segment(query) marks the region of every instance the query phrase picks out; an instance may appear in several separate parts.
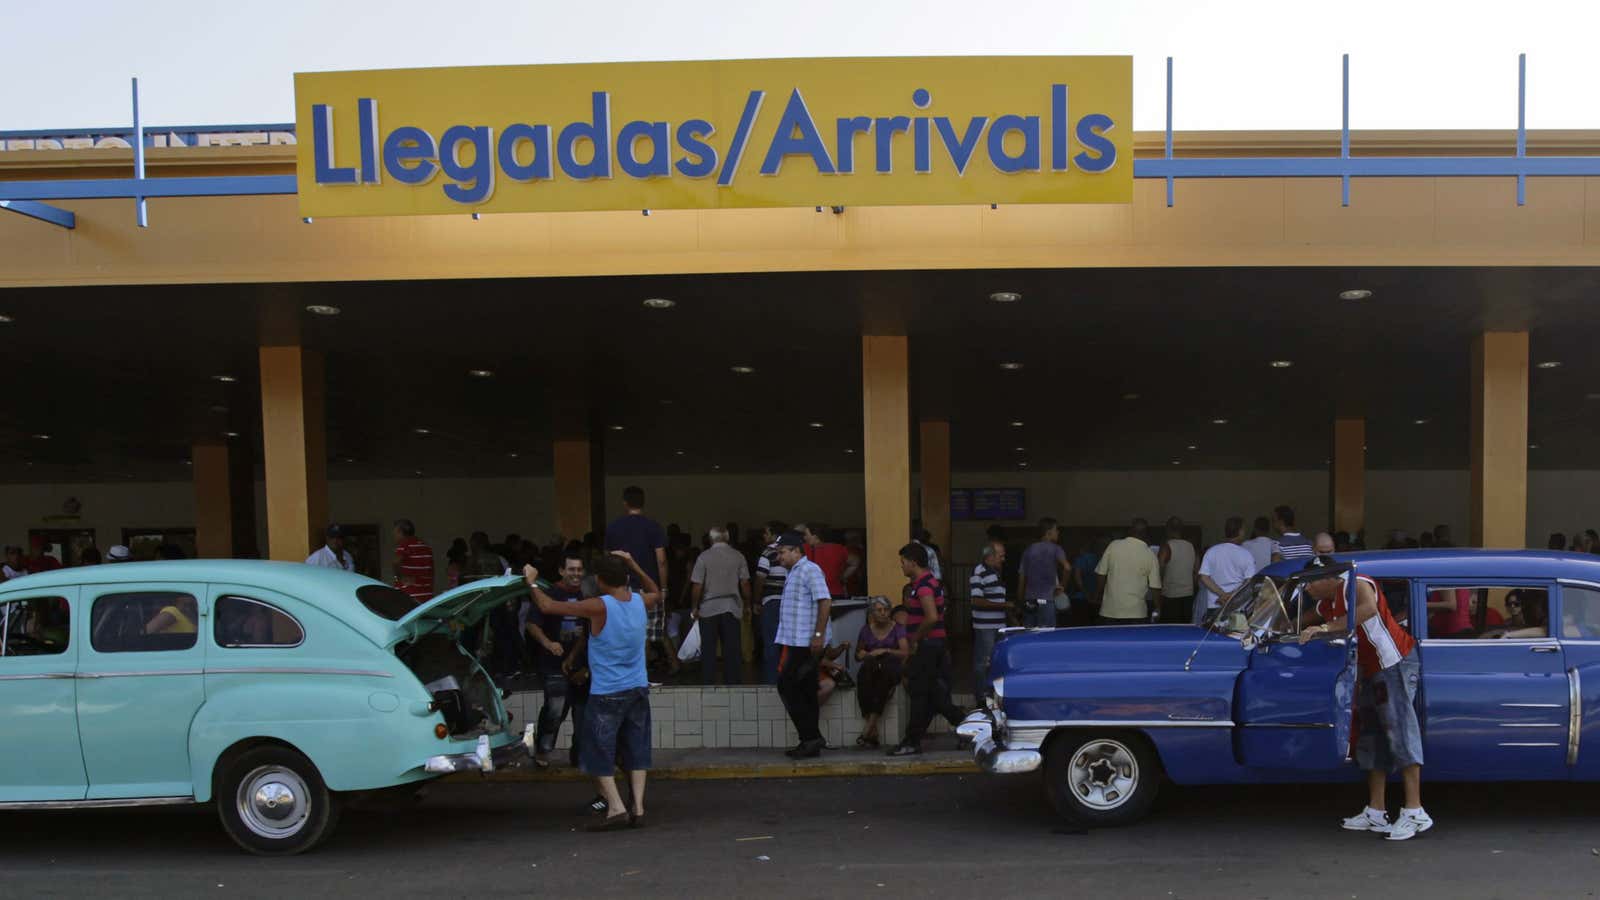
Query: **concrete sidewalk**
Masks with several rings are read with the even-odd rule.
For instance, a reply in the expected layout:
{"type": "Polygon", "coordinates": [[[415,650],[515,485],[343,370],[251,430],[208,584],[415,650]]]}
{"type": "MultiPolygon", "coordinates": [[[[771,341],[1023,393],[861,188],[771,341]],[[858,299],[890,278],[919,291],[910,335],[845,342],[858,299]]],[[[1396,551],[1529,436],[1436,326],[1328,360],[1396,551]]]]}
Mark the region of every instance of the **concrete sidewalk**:
{"type": "MultiPolygon", "coordinates": [[[[886,757],[883,750],[843,749],[825,751],[821,757],[791,761],[779,751],[768,749],[654,749],[651,778],[678,780],[774,779],[814,777],[885,776],[916,776],[938,774],[977,774],[971,751],[951,749],[948,741],[941,741],[914,757],[886,757]]],[[[491,781],[504,783],[585,781],[590,777],[567,765],[564,750],[546,770],[531,766],[497,771],[486,775],[463,773],[446,779],[455,782],[491,781]]]]}

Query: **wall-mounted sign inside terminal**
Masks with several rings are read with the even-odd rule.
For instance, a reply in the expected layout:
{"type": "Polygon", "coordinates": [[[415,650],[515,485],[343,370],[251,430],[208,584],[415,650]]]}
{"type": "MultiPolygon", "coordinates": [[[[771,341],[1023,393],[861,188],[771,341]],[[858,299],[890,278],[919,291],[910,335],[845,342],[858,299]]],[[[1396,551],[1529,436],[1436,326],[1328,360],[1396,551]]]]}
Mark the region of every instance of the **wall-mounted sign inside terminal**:
{"type": "Polygon", "coordinates": [[[999,57],[828,59],[453,68],[298,74],[296,80],[299,209],[307,216],[791,206],[1002,203],[1127,203],[1132,197],[1131,58],[1009,56],[999,57]]]}
{"type": "Polygon", "coordinates": [[[1018,520],[1026,518],[1026,493],[1024,488],[963,488],[951,490],[951,520],[956,521],[995,521],[1018,520]]]}

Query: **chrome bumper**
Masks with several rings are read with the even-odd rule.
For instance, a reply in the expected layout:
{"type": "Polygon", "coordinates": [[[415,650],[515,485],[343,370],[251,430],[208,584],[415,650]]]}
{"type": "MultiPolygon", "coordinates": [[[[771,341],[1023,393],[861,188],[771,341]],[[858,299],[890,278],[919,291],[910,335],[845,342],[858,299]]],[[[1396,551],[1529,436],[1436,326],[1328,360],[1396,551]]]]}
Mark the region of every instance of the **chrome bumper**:
{"type": "Polygon", "coordinates": [[[1019,774],[1037,770],[1042,764],[1042,756],[1038,749],[1006,749],[1002,743],[996,741],[995,733],[998,728],[1003,733],[1003,725],[996,722],[996,714],[987,709],[972,712],[956,729],[957,734],[973,740],[975,761],[980,768],[991,774],[1019,774]]]}
{"type": "Polygon", "coordinates": [[[436,755],[427,759],[424,764],[425,771],[435,774],[446,774],[473,771],[486,773],[505,768],[515,768],[526,764],[529,758],[528,750],[520,740],[490,749],[488,735],[481,735],[475,749],[469,753],[436,755]]]}

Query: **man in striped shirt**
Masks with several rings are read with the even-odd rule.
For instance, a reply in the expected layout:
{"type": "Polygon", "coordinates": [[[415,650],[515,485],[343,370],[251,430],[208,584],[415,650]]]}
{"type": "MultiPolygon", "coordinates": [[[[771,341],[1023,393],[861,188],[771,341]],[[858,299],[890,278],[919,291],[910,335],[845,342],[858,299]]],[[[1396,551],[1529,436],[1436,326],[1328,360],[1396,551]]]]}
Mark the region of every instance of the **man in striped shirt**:
{"type": "Polygon", "coordinates": [[[408,519],[397,519],[394,525],[396,586],[418,604],[431,600],[434,595],[434,560],[432,548],[416,537],[414,524],[408,519]]]}
{"type": "Polygon", "coordinates": [[[997,541],[985,542],[981,551],[981,562],[974,568],[969,581],[969,601],[973,634],[973,658],[974,692],[980,703],[987,686],[989,662],[999,630],[1006,625],[1007,600],[1002,575],[1005,558],[1005,546],[997,541]]]}
{"type": "Polygon", "coordinates": [[[1312,542],[1296,529],[1294,509],[1286,505],[1280,505],[1274,509],[1275,525],[1280,535],[1271,557],[1273,562],[1285,560],[1308,560],[1315,556],[1312,542]]]}
{"type": "Polygon", "coordinates": [[[779,559],[778,538],[789,529],[784,523],[774,520],[767,523],[763,535],[766,545],[758,562],[753,581],[753,593],[760,606],[758,620],[761,631],[760,644],[764,682],[771,685],[778,684],[778,661],[780,650],[776,643],[780,605],[788,570],[779,559]]]}

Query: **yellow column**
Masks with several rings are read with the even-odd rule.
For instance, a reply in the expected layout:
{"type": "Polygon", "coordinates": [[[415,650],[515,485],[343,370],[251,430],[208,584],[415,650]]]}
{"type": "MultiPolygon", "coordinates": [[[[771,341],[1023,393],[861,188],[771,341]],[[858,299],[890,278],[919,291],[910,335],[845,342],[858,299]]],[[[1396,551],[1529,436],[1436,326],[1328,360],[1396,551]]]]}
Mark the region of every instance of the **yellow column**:
{"type": "Polygon", "coordinates": [[[592,521],[591,445],[588,439],[558,439],[553,443],[553,470],[558,530],[566,540],[582,539],[584,534],[595,527],[592,521]]]}
{"type": "Polygon", "coordinates": [[[926,420],[919,424],[921,500],[921,519],[924,527],[931,532],[933,541],[943,552],[945,565],[954,560],[956,551],[951,546],[952,537],[950,511],[951,471],[950,423],[942,420],[926,420]]]}
{"type": "Polygon", "coordinates": [[[259,349],[269,559],[302,562],[327,522],[327,499],[323,365],[320,354],[297,346],[263,346],[259,349]]]}
{"type": "Polygon", "coordinates": [[[863,335],[864,472],[867,539],[869,547],[867,564],[868,592],[897,598],[904,577],[898,563],[897,551],[907,540],[911,514],[910,482],[908,338],[903,335],[869,335],[863,335]]]}
{"type": "Polygon", "coordinates": [[[229,447],[222,442],[196,442],[192,448],[192,469],[195,505],[196,551],[200,558],[231,558],[234,554],[233,517],[230,477],[229,447]]]}
{"type": "Polygon", "coordinates": [[[1471,538],[1473,545],[1491,548],[1524,548],[1526,544],[1527,473],[1529,381],[1529,338],[1527,332],[1486,332],[1474,338],[1472,349],[1471,398],[1471,538]]]}
{"type": "Polygon", "coordinates": [[[1364,526],[1365,504],[1365,423],[1363,418],[1336,418],[1334,425],[1334,444],[1332,458],[1331,489],[1334,531],[1345,531],[1354,537],[1364,526]]]}

